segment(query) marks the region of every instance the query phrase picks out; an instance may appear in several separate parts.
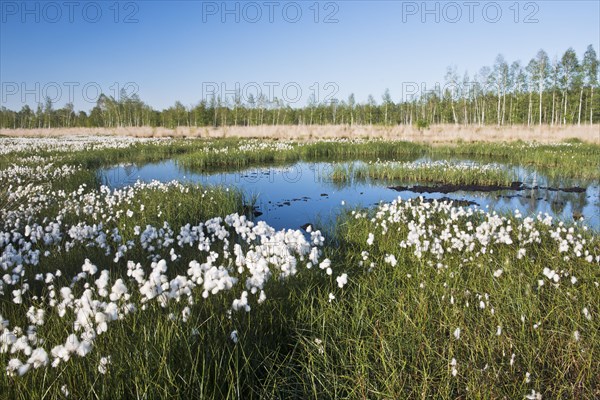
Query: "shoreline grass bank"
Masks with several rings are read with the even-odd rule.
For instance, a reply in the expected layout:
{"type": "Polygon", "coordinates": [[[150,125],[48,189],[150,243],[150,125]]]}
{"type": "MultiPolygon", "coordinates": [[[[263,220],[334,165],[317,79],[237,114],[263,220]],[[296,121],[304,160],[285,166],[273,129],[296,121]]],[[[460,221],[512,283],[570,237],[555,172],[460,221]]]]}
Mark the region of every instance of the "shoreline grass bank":
{"type": "Polygon", "coordinates": [[[531,126],[519,125],[499,127],[495,126],[467,126],[446,124],[448,125],[433,125],[426,129],[419,129],[413,126],[400,125],[394,126],[351,125],[302,125],[266,125],[243,127],[190,127],[182,126],[174,129],[146,127],[128,128],[78,128],[0,129],[0,136],[21,137],[39,137],[88,136],[92,135],[109,136],[195,138],[257,138],[305,141],[342,138],[352,139],[359,138],[399,140],[427,143],[451,143],[460,141],[469,142],[477,141],[490,142],[502,142],[519,140],[543,143],[552,143],[574,138],[584,142],[600,144],[600,124],[589,125],[549,126],[531,126]]]}

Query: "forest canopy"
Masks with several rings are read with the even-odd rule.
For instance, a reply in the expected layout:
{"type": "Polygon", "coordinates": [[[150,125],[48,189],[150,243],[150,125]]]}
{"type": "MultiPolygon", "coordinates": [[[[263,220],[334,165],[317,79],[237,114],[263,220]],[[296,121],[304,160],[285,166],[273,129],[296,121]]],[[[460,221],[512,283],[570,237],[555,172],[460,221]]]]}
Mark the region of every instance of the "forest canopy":
{"type": "Polygon", "coordinates": [[[216,96],[201,101],[195,106],[186,107],[179,101],[169,108],[159,111],[142,101],[137,94],[129,95],[122,89],[118,98],[101,94],[93,108],[88,112],[82,111],[76,112],[71,102],[58,109],[49,97],[34,110],[26,104],[18,111],[0,108],[0,127],[4,128],[117,127],[130,127],[147,126],[173,128],[180,126],[318,125],[333,124],[414,125],[426,127],[432,124],[491,125],[541,125],[592,124],[600,121],[600,105],[598,67],[600,59],[591,44],[580,59],[571,47],[562,54],[551,59],[542,49],[525,65],[520,61],[509,62],[499,54],[492,66],[484,66],[475,75],[459,74],[456,68],[448,67],[442,85],[394,103],[388,88],[378,102],[371,94],[365,102],[357,102],[353,93],[346,99],[333,99],[319,103],[313,96],[304,107],[294,107],[277,98],[269,99],[262,95],[245,101],[238,93],[227,99],[216,96]]]}

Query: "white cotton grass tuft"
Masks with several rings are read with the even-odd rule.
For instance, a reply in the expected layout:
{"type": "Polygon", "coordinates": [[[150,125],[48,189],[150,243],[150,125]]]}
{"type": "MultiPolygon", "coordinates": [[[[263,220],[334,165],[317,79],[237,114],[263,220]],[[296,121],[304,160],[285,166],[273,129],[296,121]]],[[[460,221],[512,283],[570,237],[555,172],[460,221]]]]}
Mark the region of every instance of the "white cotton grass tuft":
{"type": "Polygon", "coordinates": [[[589,321],[593,320],[592,319],[591,313],[589,311],[587,307],[584,307],[582,310],[582,312],[585,318],[589,321]]]}
{"type": "Polygon", "coordinates": [[[457,362],[455,358],[452,358],[451,363],[450,361],[451,369],[451,373],[453,377],[457,376],[458,372],[457,367],[457,362]]]}
{"type": "MultiPolygon", "coordinates": [[[[48,343],[51,349],[50,358],[43,349],[34,347],[43,343],[45,338],[38,338],[34,329],[24,341],[15,334],[5,332],[9,322],[0,316],[0,350],[4,353],[16,348],[29,359],[25,361],[16,357],[7,368],[7,374],[22,375],[33,369],[48,365],[55,368],[76,356],[87,357],[93,349],[96,337],[109,331],[113,322],[125,319],[129,314],[151,310],[152,302],[167,310],[164,317],[176,323],[189,321],[195,300],[194,291],[204,298],[237,288],[245,288],[231,306],[231,310],[251,310],[251,302],[262,303],[266,301],[265,285],[271,278],[287,279],[297,274],[299,264],[306,260],[321,267],[323,274],[332,275],[331,260],[322,258],[323,235],[318,231],[310,231],[310,240],[299,230],[276,230],[261,221],[257,223],[235,213],[223,218],[214,218],[194,226],[188,225],[181,227],[178,235],[166,222],[162,227],[147,226],[134,228],[135,240],[123,243],[118,228],[103,230],[102,224],[88,225],[81,223],[68,229],[67,252],[78,242],[87,247],[98,247],[109,253],[115,247],[120,255],[112,260],[118,263],[138,242],[151,261],[150,269],[146,269],[139,263],[127,261],[126,277],[112,276],[110,268],[100,269],[87,258],[78,273],[72,277],[71,286],[54,287],[55,278],[63,274],[59,271],[38,276],[38,281],[45,281],[48,291],[49,306],[56,309],[58,317],[72,323],[73,329],[64,343],[48,343]],[[169,251],[171,262],[178,262],[180,258],[178,247],[195,246],[207,255],[204,262],[190,261],[187,274],[170,277],[167,261],[158,256],[159,250],[169,251]],[[242,239],[243,245],[230,246],[228,239],[233,232],[242,239]],[[169,308],[170,303],[187,302],[179,312],[169,308]],[[225,266],[223,259],[236,264],[232,269],[225,266]],[[223,251],[217,252],[210,249],[217,244],[223,251]],[[83,290],[74,290],[75,285],[83,290]]],[[[32,327],[44,326],[48,309],[40,305],[38,296],[25,296],[29,288],[26,282],[13,289],[12,297],[19,305],[30,300],[36,302],[34,307],[29,303],[24,313],[32,327]]],[[[132,194],[145,188],[185,188],[179,183],[164,184],[158,183],[140,183],[130,190],[132,194]]],[[[113,195],[109,188],[102,187],[101,191],[110,202],[127,195],[115,190],[113,195]]],[[[336,280],[339,287],[347,284],[348,274],[340,273],[336,280]]],[[[7,274],[1,279],[11,286],[17,285],[18,280],[7,274]]],[[[58,235],[46,244],[60,246],[64,238],[58,235]]],[[[31,227],[30,237],[36,237],[38,231],[44,230],[31,227]]],[[[100,364],[100,370],[107,370],[108,361],[100,364]]],[[[100,218],[105,219],[107,213],[104,209],[100,218]]],[[[237,339],[236,332],[230,338],[237,339]]]]}
{"type": "Polygon", "coordinates": [[[186,306],[182,311],[182,320],[183,322],[187,322],[188,321],[191,314],[191,310],[189,306],[186,306]]]}
{"type": "Polygon", "coordinates": [[[98,270],[98,269],[95,265],[91,263],[89,259],[85,259],[84,265],[82,267],[82,271],[89,274],[90,275],[95,275],[98,270]]]}
{"type": "Polygon", "coordinates": [[[105,357],[101,357],[97,368],[99,373],[104,374],[106,374],[108,370],[108,367],[111,363],[111,356],[107,356],[105,357]]]}
{"type": "Polygon", "coordinates": [[[315,337],[314,342],[318,349],[319,354],[323,355],[325,352],[322,339],[316,338],[315,337]]]}
{"type": "Polygon", "coordinates": [[[27,361],[28,364],[32,365],[36,369],[41,367],[44,366],[48,365],[49,361],[49,358],[47,352],[42,348],[36,348],[32,353],[28,360],[27,361]]]}
{"type": "Polygon", "coordinates": [[[531,394],[525,396],[526,399],[529,400],[542,400],[542,396],[541,393],[539,393],[532,389],[531,392],[531,394]]]}
{"type": "Polygon", "coordinates": [[[368,236],[367,240],[367,244],[370,246],[373,245],[374,241],[374,237],[373,233],[369,233],[368,236]]]}
{"type": "Polygon", "coordinates": [[[392,254],[386,254],[386,255],[384,258],[384,262],[388,263],[389,264],[393,267],[394,267],[397,265],[397,261],[396,257],[392,254]]]}
{"type": "Polygon", "coordinates": [[[22,290],[18,289],[12,291],[13,299],[13,303],[18,304],[22,304],[23,301],[22,296],[22,290]]]}
{"type": "Polygon", "coordinates": [[[20,371],[23,366],[23,364],[20,359],[16,358],[11,358],[13,359],[10,359],[7,365],[6,370],[7,376],[12,377],[19,375],[19,376],[23,375],[26,371],[22,373],[20,373],[20,371]]]}
{"type": "Polygon", "coordinates": [[[453,335],[456,340],[459,340],[461,335],[461,331],[460,327],[458,327],[454,330],[453,335]]]}
{"type": "Polygon", "coordinates": [[[337,277],[336,280],[339,288],[342,288],[347,284],[348,280],[348,275],[345,273],[343,273],[343,274],[337,277]]]}
{"type": "Polygon", "coordinates": [[[331,266],[331,262],[330,259],[326,258],[319,264],[319,268],[323,270],[327,270],[331,266]]]}

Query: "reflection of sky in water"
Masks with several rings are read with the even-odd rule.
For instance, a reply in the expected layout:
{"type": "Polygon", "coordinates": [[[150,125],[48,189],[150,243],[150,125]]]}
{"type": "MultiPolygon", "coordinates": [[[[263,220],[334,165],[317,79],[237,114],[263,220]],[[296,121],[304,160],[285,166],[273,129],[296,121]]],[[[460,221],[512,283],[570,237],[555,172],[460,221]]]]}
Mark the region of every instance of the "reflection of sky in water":
{"type": "MultiPolygon", "coordinates": [[[[273,167],[251,168],[239,172],[198,174],[187,172],[180,168],[174,160],[137,167],[133,166],[118,166],[101,171],[104,180],[110,187],[120,187],[134,183],[137,179],[145,181],[158,180],[164,182],[175,180],[205,184],[234,186],[243,190],[247,197],[257,196],[257,207],[263,214],[256,219],[265,221],[277,229],[288,228],[297,228],[306,223],[320,223],[324,225],[344,207],[369,207],[381,201],[390,201],[400,196],[404,199],[415,198],[421,195],[409,191],[397,192],[388,188],[389,182],[351,182],[346,184],[334,183],[328,177],[331,172],[331,163],[298,163],[288,167],[273,167]]],[[[542,212],[569,222],[574,213],[583,215],[587,225],[600,231],[600,188],[596,183],[583,193],[569,193],[544,189],[517,191],[505,191],[485,193],[460,192],[445,194],[421,194],[427,198],[437,199],[444,198],[474,201],[483,208],[487,206],[500,212],[511,212],[517,209],[525,216],[542,212]]],[[[578,185],[582,182],[563,180],[550,182],[543,176],[531,169],[515,168],[519,179],[529,185],[535,184],[565,187],[578,185]]],[[[408,184],[405,182],[394,182],[394,184],[408,184]]]]}

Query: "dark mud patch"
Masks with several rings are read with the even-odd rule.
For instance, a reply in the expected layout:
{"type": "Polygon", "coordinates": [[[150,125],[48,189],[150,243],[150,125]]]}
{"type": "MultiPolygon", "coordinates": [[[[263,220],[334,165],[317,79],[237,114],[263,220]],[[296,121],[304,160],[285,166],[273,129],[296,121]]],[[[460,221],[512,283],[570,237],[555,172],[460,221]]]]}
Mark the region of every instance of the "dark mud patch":
{"type": "Polygon", "coordinates": [[[512,195],[499,195],[495,198],[502,199],[500,198],[508,199],[523,198],[523,199],[539,201],[543,201],[548,200],[542,197],[531,197],[530,195],[514,194],[512,195]]]}
{"type": "Polygon", "coordinates": [[[485,192],[508,191],[541,190],[556,191],[560,191],[568,193],[582,193],[586,191],[586,188],[576,187],[558,188],[535,186],[527,186],[520,182],[513,182],[509,185],[485,185],[443,184],[430,186],[416,185],[411,187],[407,186],[391,186],[387,188],[400,192],[405,191],[416,193],[440,193],[444,194],[453,193],[461,191],[468,192],[485,192]]]}
{"type": "Polygon", "coordinates": [[[581,193],[586,192],[586,188],[577,187],[563,188],[542,187],[535,187],[531,189],[539,190],[558,191],[569,193],[581,193]]]}
{"type": "Polygon", "coordinates": [[[312,224],[308,223],[306,223],[302,225],[301,226],[300,228],[305,231],[308,231],[308,229],[310,226],[312,230],[312,224]]]}
{"type": "Polygon", "coordinates": [[[256,218],[264,214],[261,212],[257,206],[244,205],[243,208],[243,214],[247,215],[251,215],[256,218]]]}
{"type": "Polygon", "coordinates": [[[310,198],[310,197],[305,196],[300,198],[295,198],[290,201],[293,202],[297,202],[301,201],[306,202],[311,199],[310,198]]]}
{"type": "Polygon", "coordinates": [[[393,186],[388,188],[397,191],[409,191],[415,193],[440,193],[444,194],[458,192],[458,191],[475,192],[489,192],[507,190],[524,190],[521,182],[513,182],[512,184],[507,186],[497,185],[464,185],[446,184],[431,186],[415,185],[411,187],[407,186],[393,186]]]}

